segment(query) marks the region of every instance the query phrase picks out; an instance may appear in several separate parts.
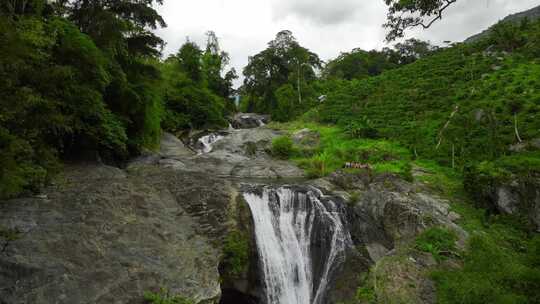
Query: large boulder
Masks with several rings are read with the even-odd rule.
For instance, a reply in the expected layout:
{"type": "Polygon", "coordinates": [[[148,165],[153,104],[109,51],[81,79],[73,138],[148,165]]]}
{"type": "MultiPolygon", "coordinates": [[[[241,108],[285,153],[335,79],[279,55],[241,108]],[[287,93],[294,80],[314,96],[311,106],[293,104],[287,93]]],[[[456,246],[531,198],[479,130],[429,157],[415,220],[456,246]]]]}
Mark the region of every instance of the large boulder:
{"type": "Polygon", "coordinates": [[[499,182],[493,187],[487,198],[489,202],[491,202],[498,211],[502,213],[515,215],[520,214],[529,218],[530,222],[535,226],[537,232],[540,232],[540,178],[527,177],[519,178],[517,177],[506,182],[499,182]]]}
{"type": "Polygon", "coordinates": [[[476,204],[480,207],[487,209],[491,212],[518,216],[528,219],[531,225],[538,232],[540,232],[540,174],[532,168],[527,168],[527,172],[520,172],[496,175],[480,171],[476,168],[472,168],[466,174],[464,183],[467,191],[473,197],[476,204]]]}
{"type": "Polygon", "coordinates": [[[179,139],[170,133],[164,132],[161,142],[160,147],[159,155],[164,158],[179,158],[192,156],[195,154],[194,150],[186,145],[179,139]]]}
{"type": "Polygon", "coordinates": [[[227,182],[214,179],[206,175],[188,174],[162,168],[140,166],[137,171],[127,174],[121,170],[99,165],[66,167],[66,180],[54,188],[50,188],[40,197],[16,199],[0,203],[0,303],[108,303],[142,303],[144,291],[157,291],[164,287],[169,292],[194,299],[198,303],[217,303],[221,294],[219,273],[220,247],[230,221],[228,212],[234,193],[227,182]]]}
{"type": "Polygon", "coordinates": [[[248,129],[255,128],[266,125],[270,122],[270,115],[264,115],[252,113],[238,113],[232,118],[231,125],[236,129],[248,129]]]}

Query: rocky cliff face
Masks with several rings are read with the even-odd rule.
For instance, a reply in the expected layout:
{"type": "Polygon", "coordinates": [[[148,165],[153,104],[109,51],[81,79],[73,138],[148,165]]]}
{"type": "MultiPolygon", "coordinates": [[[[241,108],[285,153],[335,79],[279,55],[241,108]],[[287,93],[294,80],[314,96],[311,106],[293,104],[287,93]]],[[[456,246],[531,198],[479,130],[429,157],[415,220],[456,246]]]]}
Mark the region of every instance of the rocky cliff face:
{"type": "Polygon", "coordinates": [[[228,204],[231,199],[229,185],[203,176],[181,174],[164,168],[158,173],[145,170],[132,174],[110,167],[94,165],[66,166],[64,183],[48,191],[45,197],[14,200],[0,204],[0,228],[13,232],[14,238],[2,240],[0,283],[0,297],[4,303],[142,303],[142,292],[164,288],[175,294],[182,294],[203,302],[216,302],[220,295],[219,276],[217,270],[220,255],[219,248],[219,237],[226,228],[226,213],[228,204]]]}
{"type": "MultiPolygon", "coordinates": [[[[456,214],[450,211],[449,202],[426,191],[417,185],[392,175],[383,175],[373,178],[361,172],[354,174],[341,172],[337,172],[329,177],[314,181],[313,183],[329,192],[340,193],[348,200],[348,228],[352,237],[353,245],[348,251],[346,259],[334,284],[337,288],[330,289],[330,303],[349,303],[355,296],[358,287],[358,283],[369,268],[383,258],[396,256],[401,247],[405,246],[424,230],[433,226],[445,226],[459,234],[461,247],[468,236],[466,232],[453,222],[460,217],[456,214]],[[355,197],[350,197],[351,193],[355,193],[355,197]]],[[[417,291],[416,303],[435,303],[433,287],[417,291]]],[[[422,277],[421,282],[424,286],[433,286],[433,282],[426,278],[422,277]]],[[[399,268],[395,270],[396,276],[400,272],[399,268]]],[[[420,269],[426,265],[417,265],[420,269]]]]}

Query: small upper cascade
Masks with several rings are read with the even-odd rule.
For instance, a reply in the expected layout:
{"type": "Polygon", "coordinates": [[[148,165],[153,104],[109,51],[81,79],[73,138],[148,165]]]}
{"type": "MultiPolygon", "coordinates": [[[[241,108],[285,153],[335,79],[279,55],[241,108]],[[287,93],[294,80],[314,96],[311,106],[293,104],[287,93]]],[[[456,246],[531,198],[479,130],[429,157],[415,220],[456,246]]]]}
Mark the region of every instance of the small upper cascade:
{"type": "Polygon", "coordinates": [[[267,304],[323,304],[328,285],[332,278],[333,273],[345,258],[345,251],[352,242],[348,231],[342,219],[344,212],[331,199],[324,197],[319,190],[311,187],[307,189],[297,189],[286,186],[277,188],[265,187],[261,194],[255,193],[244,193],[244,197],[250,208],[254,222],[256,240],[263,271],[267,304]]]}
{"type": "Polygon", "coordinates": [[[202,137],[198,139],[198,143],[200,144],[201,148],[200,150],[199,148],[199,154],[203,154],[211,152],[213,144],[214,144],[225,137],[224,136],[219,134],[213,133],[202,137]]]}

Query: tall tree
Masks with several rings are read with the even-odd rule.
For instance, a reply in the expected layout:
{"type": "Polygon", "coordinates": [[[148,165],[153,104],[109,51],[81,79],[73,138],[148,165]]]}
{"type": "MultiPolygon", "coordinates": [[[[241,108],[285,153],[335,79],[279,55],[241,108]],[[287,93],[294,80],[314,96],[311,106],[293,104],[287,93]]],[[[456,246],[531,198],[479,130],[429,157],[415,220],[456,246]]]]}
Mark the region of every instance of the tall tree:
{"type": "Polygon", "coordinates": [[[238,77],[234,68],[227,71],[226,70],[230,60],[229,55],[227,52],[221,50],[218,38],[213,30],[206,33],[207,37],[207,42],[205,51],[202,56],[202,68],[205,79],[210,90],[211,90],[216,94],[226,99],[230,99],[234,93],[233,82],[238,77]]]}
{"type": "Polygon", "coordinates": [[[226,126],[226,121],[224,117],[226,110],[226,100],[208,87],[208,83],[206,74],[207,70],[203,68],[205,62],[203,52],[197,44],[188,40],[180,49],[177,54],[168,58],[161,66],[164,78],[163,88],[166,117],[163,123],[163,127],[167,130],[175,132],[187,128],[209,128],[226,126]]]}
{"type": "Polygon", "coordinates": [[[73,22],[79,27],[81,31],[91,36],[98,46],[103,49],[107,49],[117,54],[127,50],[130,54],[141,55],[159,55],[159,49],[163,44],[163,40],[154,34],[151,30],[161,27],[165,27],[166,23],[154,8],[155,4],[161,5],[163,0],[140,0],[136,1],[124,0],[60,0],[57,5],[62,8],[73,22]]]}
{"type": "Polygon", "coordinates": [[[46,9],[51,10],[51,7],[46,0],[4,0],[0,2],[0,15],[5,15],[9,16],[18,15],[41,15],[46,9]]]}
{"type": "Polygon", "coordinates": [[[387,52],[381,52],[374,50],[370,51],[366,51],[359,49],[355,49],[350,52],[342,53],[339,57],[328,62],[323,71],[323,76],[326,78],[335,78],[348,80],[365,78],[366,77],[379,75],[381,73],[385,70],[396,68],[398,64],[394,63],[389,55],[393,51],[389,49],[387,52]]]}
{"type": "Polygon", "coordinates": [[[390,61],[401,65],[405,64],[409,64],[421,58],[428,56],[432,54],[440,48],[433,45],[429,42],[412,38],[399,43],[398,43],[391,49],[386,48],[382,51],[389,55],[390,61]]]}
{"type": "Polygon", "coordinates": [[[201,63],[202,51],[199,46],[195,43],[188,40],[187,42],[182,45],[178,52],[176,56],[178,60],[180,67],[185,74],[194,82],[199,83],[203,80],[202,68],[201,63]]]}
{"type": "Polygon", "coordinates": [[[243,98],[247,98],[247,110],[271,114],[277,110],[278,104],[275,92],[284,85],[289,84],[296,89],[298,101],[294,108],[299,112],[308,107],[303,101],[304,90],[307,90],[310,83],[316,79],[316,71],[322,67],[322,62],[316,54],[301,46],[297,41],[290,31],[285,30],[278,33],[275,39],[269,42],[267,49],[249,58],[249,63],[244,69],[243,73],[245,77],[243,88],[243,98]]]}

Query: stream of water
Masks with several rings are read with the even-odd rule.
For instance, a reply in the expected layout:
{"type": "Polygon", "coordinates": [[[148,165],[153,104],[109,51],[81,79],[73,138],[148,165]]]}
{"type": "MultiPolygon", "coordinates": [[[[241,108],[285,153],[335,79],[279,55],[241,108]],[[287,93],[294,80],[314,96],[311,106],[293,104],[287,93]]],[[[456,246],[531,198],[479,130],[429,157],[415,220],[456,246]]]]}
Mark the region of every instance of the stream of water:
{"type": "Polygon", "coordinates": [[[224,136],[217,134],[213,133],[208,135],[207,135],[200,138],[198,140],[202,147],[199,152],[199,154],[204,154],[208,153],[212,151],[212,145],[218,141],[224,138],[224,136]]]}
{"type": "Polygon", "coordinates": [[[249,205],[254,222],[257,246],[263,271],[267,304],[323,304],[328,286],[333,272],[344,258],[345,250],[351,243],[350,236],[340,216],[342,213],[334,202],[328,199],[323,200],[321,192],[315,188],[301,191],[286,187],[281,187],[274,189],[266,186],[261,195],[253,193],[244,193],[244,197],[249,205]]]}

